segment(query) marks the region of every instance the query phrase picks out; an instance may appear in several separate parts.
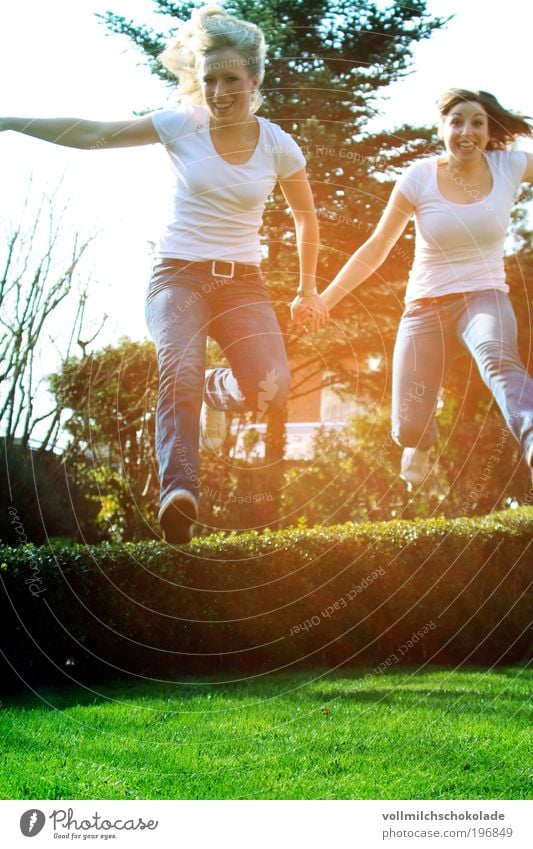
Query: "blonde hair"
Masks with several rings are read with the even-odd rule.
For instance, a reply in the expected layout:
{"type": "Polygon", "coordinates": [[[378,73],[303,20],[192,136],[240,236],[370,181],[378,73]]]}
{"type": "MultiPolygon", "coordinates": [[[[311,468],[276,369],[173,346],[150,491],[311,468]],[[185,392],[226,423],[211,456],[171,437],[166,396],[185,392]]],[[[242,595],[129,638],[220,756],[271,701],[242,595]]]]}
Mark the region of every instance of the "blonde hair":
{"type": "MultiPolygon", "coordinates": [[[[175,38],[159,57],[161,63],[178,78],[178,94],[183,102],[189,105],[199,105],[203,103],[203,99],[198,69],[199,60],[213,51],[230,49],[240,54],[250,76],[257,76],[260,85],[264,77],[264,64],[266,49],[264,36],[260,28],[253,24],[239,19],[226,13],[224,9],[217,5],[207,5],[193,11],[190,19],[181,25],[175,38]]],[[[251,111],[256,112],[262,101],[262,94],[257,90],[252,93],[251,111]]]]}

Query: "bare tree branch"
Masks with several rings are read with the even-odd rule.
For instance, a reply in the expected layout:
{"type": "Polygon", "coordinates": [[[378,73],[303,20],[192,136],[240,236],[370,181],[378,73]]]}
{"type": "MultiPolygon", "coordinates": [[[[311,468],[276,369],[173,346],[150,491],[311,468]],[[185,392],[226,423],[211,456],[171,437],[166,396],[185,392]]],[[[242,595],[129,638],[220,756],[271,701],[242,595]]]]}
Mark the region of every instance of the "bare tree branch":
{"type": "MultiPolygon", "coordinates": [[[[46,338],[53,336],[47,329],[53,316],[76,292],[79,264],[94,237],[82,238],[77,232],[72,238],[66,258],[62,223],[65,219],[66,206],[58,204],[60,185],[49,195],[33,198],[31,178],[19,220],[5,236],[0,283],[0,420],[5,437],[12,440],[16,437],[27,445],[37,425],[50,418],[50,423],[42,445],[51,448],[53,439],[58,439],[62,410],[55,408],[36,414],[36,396],[44,383],[41,365],[38,361],[46,338]]],[[[85,335],[84,328],[87,295],[86,286],[78,293],[70,332],[65,340],[59,340],[55,331],[52,346],[58,351],[60,361],[64,362],[72,353],[73,346],[85,335]]],[[[96,331],[89,336],[85,348],[98,336],[106,320],[105,315],[96,331]]]]}

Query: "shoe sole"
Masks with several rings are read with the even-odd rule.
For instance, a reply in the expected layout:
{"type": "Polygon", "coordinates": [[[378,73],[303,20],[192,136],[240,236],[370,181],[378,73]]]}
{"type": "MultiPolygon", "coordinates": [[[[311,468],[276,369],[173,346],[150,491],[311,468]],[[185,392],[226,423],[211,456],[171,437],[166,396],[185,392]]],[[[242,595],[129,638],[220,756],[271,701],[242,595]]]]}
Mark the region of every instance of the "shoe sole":
{"type": "Polygon", "coordinates": [[[401,468],[399,476],[406,483],[409,493],[413,489],[421,486],[427,479],[430,475],[435,465],[429,459],[426,466],[421,469],[413,469],[408,461],[405,465],[405,468],[401,468]]]}
{"type": "Polygon", "coordinates": [[[400,479],[404,481],[408,486],[415,487],[419,486],[424,483],[429,474],[429,472],[422,476],[410,476],[402,473],[399,475],[400,479]]]}
{"type": "MultiPolygon", "coordinates": [[[[228,428],[227,425],[227,418],[223,431],[223,435],[217,435],[211,438],[207,436],[202,424],[203,416],[203,410],[201,416],[199,440],[199,445],[202,450],[216,453],[220,452],[226,437],[228,428]]],[[[226,412],[222,414],[226,417],[226,412]]],[[[222,413],[222,411],[215,411],[218,412],[222,413]]]]}
{"type": "Polygon", "coordinates": [[[192,526],[197,520],[197,509],[194,503],[188,498],[177,495],[176,497],[170,499],[162,512],[160,512],[159,521],[162,528],[165,541],[177,544],[184,544],[190,542],[192,538],[192,526]]]}

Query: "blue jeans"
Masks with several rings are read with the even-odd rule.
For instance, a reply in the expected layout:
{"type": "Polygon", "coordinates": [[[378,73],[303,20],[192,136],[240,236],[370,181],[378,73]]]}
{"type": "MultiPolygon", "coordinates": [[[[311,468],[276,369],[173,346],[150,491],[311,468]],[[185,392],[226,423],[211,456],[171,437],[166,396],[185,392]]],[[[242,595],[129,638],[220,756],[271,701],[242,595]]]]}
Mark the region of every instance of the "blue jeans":
{"type": "Polygon", "coordinates": [[[199,420],[202,401],[218,411],[258,410],[261,415],[281,407],[287,400],[290,382],[289,368],[281,331],[265,285],[259,272],[234,279],[214,277],[192,267],[180,269],[170,260],[161,260],[154,268],[147,295],[146,312],[147,325],[156,346],[159,370],[159,391],[156,418],[156,449],[159,466],[161,501],[175,489],[186,489],[197,497],[199,489],[199,420]],[[208,335],[217,340],[231,368],[215,368],[206,382],[205,367],[206,342],[208,335]]]}
{"type": "Polygon", "coordinates": [[[509,298],[505,293],[495,290],[486,290],[476,293],[469,293],[454,300],[421,305],[415,303],[407,306],[400,323],[395,346],[393,366],[392,436],[400,446],[428,449],[438,441],[438,431],[435,416],[438,395],[451,362],[461,348],[469,350],[475,360],[481,376],[499,406],[509,429],[520,444],[523,455],[527,456],[533,443],[533,380],[525,369],[517,351],[517,323],[509,298]]]}

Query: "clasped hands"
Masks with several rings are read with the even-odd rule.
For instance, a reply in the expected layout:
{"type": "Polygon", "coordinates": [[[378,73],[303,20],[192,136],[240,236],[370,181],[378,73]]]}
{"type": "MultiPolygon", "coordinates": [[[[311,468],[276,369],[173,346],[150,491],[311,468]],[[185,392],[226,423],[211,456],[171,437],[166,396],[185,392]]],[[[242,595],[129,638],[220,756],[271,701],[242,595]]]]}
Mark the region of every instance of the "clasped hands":
{"type": "Polygon", "coordinates": [[[297,296],[292,302],[290,306],[291,317],[293,321],[297,326],[301,326],[306,330],[315,330],[326,324],[329,317],[329,311],[325,302],[321,296],[317,294],[309,296],[297,296]]]}

